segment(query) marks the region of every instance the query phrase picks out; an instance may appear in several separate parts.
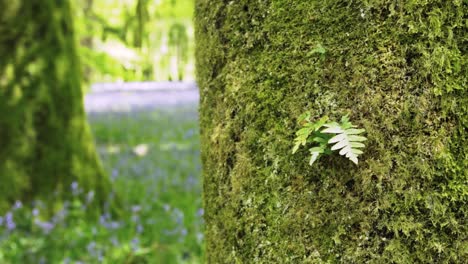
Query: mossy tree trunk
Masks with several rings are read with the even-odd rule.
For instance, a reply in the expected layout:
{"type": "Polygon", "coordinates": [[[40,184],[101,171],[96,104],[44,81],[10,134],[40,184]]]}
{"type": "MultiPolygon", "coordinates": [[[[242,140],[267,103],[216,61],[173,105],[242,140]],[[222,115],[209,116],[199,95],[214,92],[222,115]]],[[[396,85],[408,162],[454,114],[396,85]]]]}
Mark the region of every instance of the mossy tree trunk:
{"type": "Polygon", "coordinates": [[[467,3],[462,1],[399,1],[387,0],[365,1],[312,0],[224,1],[198,0],[196,4],[196,40],[197,76],[201,94],[201,127],[207,257],[208,263],[460,263],[468,258],[468,184],[468,144],[466,131],[468,124],[468,50],[467,3]],[[312,166],[307,165],[310,154],[306,149],[291,155],[298,117],[308,110],[316,120],[326,114],[335,120],[348,113],[351,121],[366,130],[367,146],[358,166],[337,155],[322,158],[312,166]]]}
{"type": "Polygon", "coordinates": [[[70,192],[70,184],[75,180],[85,191],[94,190],[101,201],[108,191],[109,183],[97,156],[93,140],[87,124],[83,103],[80,62],[77,54],[70,1],[58,0],[34,1],[0,1],[0,165],[0,211],[5,210],[10,202],[19,199],[29,200],[33,198],[39,198],[47,200],[57,199],[70,192]]]}

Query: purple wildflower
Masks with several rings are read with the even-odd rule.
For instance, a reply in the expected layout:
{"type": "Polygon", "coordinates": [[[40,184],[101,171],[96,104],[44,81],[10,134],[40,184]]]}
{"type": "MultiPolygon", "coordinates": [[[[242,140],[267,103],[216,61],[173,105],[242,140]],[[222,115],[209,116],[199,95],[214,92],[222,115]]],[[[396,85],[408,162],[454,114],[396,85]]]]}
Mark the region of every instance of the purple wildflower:
{"type": "Polygon", "coordinates": [[[87,250],[90,255],[95,255],[96,253],[96,242],[93,241],[91,242],[87,245],[87,250]]]}
{"type": "Polygon", "coordinates": [[[35,208],[32,210],[32,215],[36,217],[37,216],[39,215],[39,209],[35,208]]]}
{"type": "Polygon", "coordinates": [[[105,216],[106,215],[101,215],[99,221],[101,225],[105,226],[107,224],[107,220],[105,216]]]}
{"type": "Polygon", "coordinates": [[[79,186],[78,182],[74,181],[75,182],[72,182],[71,186],[72,194],[75,196],[79,194],[80,190],[79,191],[79,186]]]}
{"type": "Polygon", "coordinates": [[[53,219],[52,217],[52,222],[54,223],[58,223],[64,220],[68,214],[68,210],[64,207],[62,210],[58,211],[56,215],[54,215],[53,219]]]}
{"type": "Polygon", "coordinates": [[[184,213],[180,210],[177,208],[173,210],[175,211],[173,212],[175,217],[175,221],[179,224],[181,224],[183,221],[184,217],[184,213]]]}
{"type": "Polygon", "coordinates": [[[119,240],[118,242],[117,236],[116,238],[115,236],[111,238],[111,242],[113,246],[118,246],[119,244],[119,240]]]}
{"type": "Polygon", "coordinates": [[[102,263],[103,259],[104,259],[102,250],[99,250],[97,254],[98,262],[101,263],[102,263]]]}
{"type": "Polygon", "coordinates": [[[120,223],[116,221],[113,221],[109,223],[108,228],[113,229],[118,229],[120,227],[120,223]]]}
{"type": "Polygon", "coordinates": [[[140,234],[144,231],[144,229],[142,225],[140,223],[138,226],[137,224],[136,231],[139,235],[140,234]]]}
{"type": "Polygon", "coordinates": [[[138,250],[139,246],[139,239],[137,238],[133,238],[131,241],[131,247],[133,251],[134,251],[138,250]]]}
{"type": "Polygon", "coordinates": [[[7,229],[10,231],[14,230],[16,227],[16,225],[13,218],[13,214],[12,212],[8,212],[5,217],[6,225],[7,229]]]}
{"type": "Polygon", "coordinates": [[[195,186],[198,182],[196,178],[193,175],[189,175],[189,176],[186,181],[187,183],[187,187],[191,187],[195,186]]]}
{"type": "Polygon", "coordinates": [[[204,215],[204,210],[205,209],[201,208],[197,210],[197,216],[201,217],[202,216],[204,215]]]}
{"type": "Polygon", "coordinates": [[[34,222],[39,228],[41,228],[44,233],[44,234],[48,234],[52,231],[55,226],[54,223],[50,222],[44,222],[36,219],[34,222]]]}
{"type": "Polygon", "coordinates": [[[21,201],[17,200],[14,205],[13,209],[16,210],[21,209],[23,206],[21,201]]]}
{"type": "Polygon", "coordinates": [[[115,181],[119,174],[119,173],[118,169],[113,169],[111,175],[111,180],[114,181],[115,181]]]}
{"type": "Polygon", "coordinates": [[[138,215],[132,215],[131,218],[132,222],[136,223],[139,222],[140,218],[138,215]]]}
{"type": "Polygon", "coordinates": [[[139,205],[135,205],[131,207],[132,213],[139,213],[137,212],[141,211],[141,206],[139,205]]]}

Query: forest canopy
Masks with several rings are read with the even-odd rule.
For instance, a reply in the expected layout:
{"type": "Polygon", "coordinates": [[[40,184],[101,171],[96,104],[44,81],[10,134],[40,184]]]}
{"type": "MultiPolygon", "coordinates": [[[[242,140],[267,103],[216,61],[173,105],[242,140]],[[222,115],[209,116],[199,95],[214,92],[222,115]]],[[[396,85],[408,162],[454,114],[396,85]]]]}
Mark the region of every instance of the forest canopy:
{"type": "Polygon", "coordinates": [[[78,0],[75,5],[76,14],[75,23],[80,44],[80,53],[85,69],[85,76],[88,82],[154,80],[158,81],[175,80],[193,80],[194,63],[193,58],[193,28],[192,24],[193,0],[172,0],[168,1],[130,0],[119,1],[113,0],[78,0]]]}

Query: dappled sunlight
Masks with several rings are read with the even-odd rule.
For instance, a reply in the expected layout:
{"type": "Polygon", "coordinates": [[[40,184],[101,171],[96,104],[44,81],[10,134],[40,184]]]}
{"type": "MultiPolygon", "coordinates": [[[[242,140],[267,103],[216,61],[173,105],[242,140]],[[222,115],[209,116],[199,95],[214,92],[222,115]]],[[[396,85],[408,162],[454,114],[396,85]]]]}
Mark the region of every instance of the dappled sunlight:
{"type": "Polygon", "coordinates": [[[146,144],[139,144],[133,148],[133,153],[138,156],[141,157],[146,156],[149,150],[149,146],[146,144]]]}

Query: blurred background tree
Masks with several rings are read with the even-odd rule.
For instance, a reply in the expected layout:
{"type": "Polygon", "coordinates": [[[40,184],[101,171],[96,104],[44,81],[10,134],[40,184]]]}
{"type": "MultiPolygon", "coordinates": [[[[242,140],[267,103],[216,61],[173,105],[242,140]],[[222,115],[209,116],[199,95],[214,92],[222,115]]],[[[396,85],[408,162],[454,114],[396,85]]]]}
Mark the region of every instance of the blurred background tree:
{"type": "MultiPolygon", "coordinates": [[[[94,143],[87,123],[83,106],[82,79],[73,23],[70,2],[59,0],[35,1],[0,1],[0,110],[2,114],[0,121],[0,212],[5,210],[15,200],[30,200],[38,197],[47,200],[55,199],[67,193],[72,182],[76,182],[86,190],[96,190],[97,199],[104,199],[109,189],[109,182],[103,170],[95,150],[94,143]]],[[[92,45],[91,39],[82,38],[85,45],[92,45]]]]}
{"type": "Polygon", "coordinates": [[[90,0],[79,0],[77,6],[76,22],[81,45],[80,51],[85,68],[87,82],[136,81],[157,81],[178,80],[193,81],[194,69],[192,12],[193,14],[193,0],[159,0],[155,1],[143,0],[127,0],[123,1],[109,0],[94,1],[90,0]]]}

